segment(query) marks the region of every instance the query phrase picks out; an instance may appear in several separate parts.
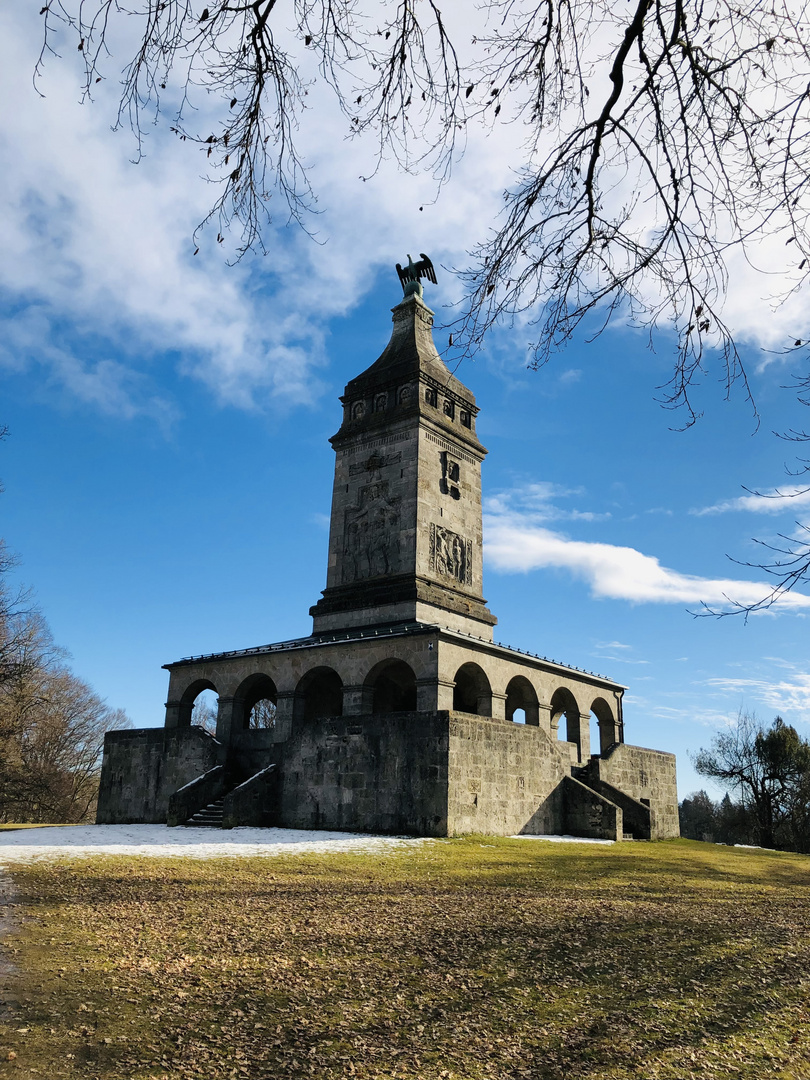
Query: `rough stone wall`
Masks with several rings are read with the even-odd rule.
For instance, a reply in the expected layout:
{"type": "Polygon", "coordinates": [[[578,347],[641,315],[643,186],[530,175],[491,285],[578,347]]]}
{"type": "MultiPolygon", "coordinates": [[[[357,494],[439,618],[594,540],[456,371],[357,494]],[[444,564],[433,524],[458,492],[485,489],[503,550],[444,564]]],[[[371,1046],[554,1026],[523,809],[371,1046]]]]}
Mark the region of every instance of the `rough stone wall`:
{"type": "Polygon", "coordinates": [[[625,744],[614,746],[604,757],[591,759],[591,769],[596,777],[612,785],[633,798],[649,804],[651,812],[651,839],[665,839],[679,836],[676,760],[673,754],[625,744]]]}
{"type": "Polygon", "coordinates": [[[450,717],[448,771],[448,834],[487,833],[500,835],[557,833],[561,831],[563,822],[563,805],[560,783],[571,768],[567,744],[556,745],[542,728],[461,713],[452,713],[450,717]]]}
{"type": "Polygon", "coordinates": [[[176,790],[218,764],[223,748],[198,726],[180,729],[141,729],[109,732],[105,737],[103,762],[96,821],[100,824],[160,823],[166,821],[169,796],[176,790]]]}
{"type": "Polygon", "coordinates": [[[279,823],[287,828],[330,829],[439,836],[447,834],[447,714],[396,713],[392,714],[318,719],[297,726],[283,749],[279,782],[279,823]]]}

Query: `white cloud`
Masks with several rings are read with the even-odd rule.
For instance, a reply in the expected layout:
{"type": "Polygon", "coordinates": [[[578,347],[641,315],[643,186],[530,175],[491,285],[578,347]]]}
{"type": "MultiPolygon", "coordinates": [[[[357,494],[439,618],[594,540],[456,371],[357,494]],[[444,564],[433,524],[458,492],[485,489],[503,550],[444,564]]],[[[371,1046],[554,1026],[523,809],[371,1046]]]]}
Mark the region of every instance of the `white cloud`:
{"type": "Polygon", "coordinates": [[[715,515],[733,511],[743,511],[764,514],[776,514],[793,513],[799,508],[810,507],[810,486],[787,485],[779,488],[773,488],[757,493],[753,493],[733,499],[720,502],[706,507],[689,510],[690,514],[697,516],[715,515]]]}
{"type": "MultiPolygon", "coordinates": [[[[632,603],[676,603],[695,606],[703,604],[726,607],[730,603],[755,604],[768,595],[772,587],[765,583],[730,579],[716,579],[687,574],[662,566],[657,558],[644,554],[633,548],[602,543],[572,540],[562,534],[528,522],[518,514],[485,515],[485,552],[489,568],[504,573],[527,572],[540,569],[561,569],[588,583],[593,597],[626,600],[632,603]]],[[[810,597],[796,592],[784,594],[770,611],[799,611],[810,609],[810,597]]]]}
{"type": "Polygon", "coordinates": [[[724,693],[739,692],[742,698],[749,700],[753,698],[775,713],[783,713],[796,716],[804,722],[810,722],[810,672],[797,670],[794,666],[792,676],[776,680],[752,677],[746,678],[716,677],[705,680],[704,685],[724,693]]]}
{"type": "MultiPolygon", "coordinates": [[[[368,141],[346,139],[346,125],[320,83],[312,86],[299,144],[319,196],[318,213],[310,222],[320,244],[287,225],[282,200],[275,196],[272,206],[279,225],[268,234],[271,256],[228,268],[210,232],[195,260],[190,236],[209,206],[213,189],[200,179],[204,159],[158,126],[147,138],[147,158],[136,168],[129,163],[134,146],[128,131],[111,132],[116,85],[100,85],[98,105],[78,106],[78,74],[68,58],[47,63],[44,102],[31,89],[31,75],[40,44],[41,27],[33,8],[6,5],[0,14],[0,91],[9,105],[0,118],[0,152],[5,163],[0,208],[6,228],[0,263],[0,293],[17,320],[40,319],[42,349],[34,348],[24,332],[3,321],[0,363],[19,369],[39,365],[53,385],[95,407],[127,417],[143,411],[165,419],[173,409],[150,366],[169,355],[182,374],[203,381],[220,400],[243,408],[310,403],[323,390],[327,322],[349,312],[370,288],[381,270],[411,250],[429,250],[437,265],[463,266],[474,242],[485,237],[502,208],[501,192],[514,181],[514,167],[524,159],[522,123],[496,125],[489,134],[473,125],[466,134],[466,154],[438,199],[430,176],[403,174],[389,161],[366,184],[359,178],[372,172],[374,148],[368,141]],[[85,339],[94,337],[97,355],[85,360],[85,339]]],[[[760,280],[735,275],[734,311],[744,332],[781,340],[786,319],[794,335],[805,336],[806,305],[797,303],[774,318],[763,318],[760,280]]],[[[446,272],[430,298],[433,307],[459,299],[460,283],[446,272]]],[[[499,356],[507,340],[510,364],[526,362],[515,333],[493,337],[489,354],[499,356]]],[[[470,13],[461,6],[447,13],[467,41],[470,13]]],[[[577,382],[583,372],[572,367],[559,374],[558,385],[577,382]]],[[[561,516],[597,521],[604,516],[585,511],[561,516]]],[[[781,239],[773,250],[773,260],[784,255],[781,239]]],[[[398,287],[390,269],[392,304],[398,287]]]]}
{"type": "MultiPolygon", "coordinates": [[[[181,373],[201,380],[224,402],[248,409],[264,403],[305,404],[321,393],[328,320],[349,313],[373,284],[382,265],[389,265],[392,307],[400,292],[391,263],[405,257],[405,247],[429,251],[436,264],[462,264],[472,235],[481,235],[498,210],[512,154],[492,151],[506,141],[517,146],[521,131],[501,129],[492,140],[480,134],[459,167],[456,195],[435,205],[435,182],[428,176],[404,175],[388,162],[367,184],[359,176],[372,172],[373,155],[367,142],[345,140],[345,122],[319,85],[312,88],[300,145],[319,195],[318,213],[309,221],[319,244],[288,223],[280,195],[271,202],[278,224],[268,234],[270,258],[250,258],[230,268],[210,229],[195,259],[191,237],[214,195],[200,176],[205,159],[159,126],[147,136],[147,158],[132,166],[133,140],[128,131],[111,132],[117,87],[102,83],[97,104],[78,106],[79,79],[70,59],[49,59],[41,98],[32,90],[31,77],[40,45],[41,25],[29,9],[7,6],[0,14],[0,92],[9,104],[0,118],[0,154],[5,162],[0,208],[5,227],[0,265],[0,299],[9,313],[2,323],[0,364],[20,371],[35,367],[66,394],[119,416],[170,411],[168,402],[159,402],[150,365],[168,354],[181,373]],[[88,338],[99,355],[86,360],[88,338]],[[38,321],[38,346],[27,331],[38,321]]],[[[433,307],[458,298],[458,281],[446,272],[429,298],[433,307]]]]}
{"type": "Polygon", "coordinates": [[[489,514],[500,515],[508,515],[514,512],[519,513],[522,519],[536,524],[552,521],[574,521],[595,522],[611,518],[611,513],[561,507],[556,504],[555,500],[563,500],[584,494],[583,488],[567,488],[550,482],[538,481],[527,481],[507,490],[497,491],[484,499],[484,507],[489,514]]]}

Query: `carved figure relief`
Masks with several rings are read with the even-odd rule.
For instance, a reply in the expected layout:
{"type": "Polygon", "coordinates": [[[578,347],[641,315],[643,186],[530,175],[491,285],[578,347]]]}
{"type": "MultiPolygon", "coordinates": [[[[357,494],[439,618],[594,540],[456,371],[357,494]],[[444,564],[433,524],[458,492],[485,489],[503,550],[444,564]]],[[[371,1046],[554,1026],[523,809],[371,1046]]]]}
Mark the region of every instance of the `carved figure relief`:
{"type": "Polygon", "coordinates": [[[357,420],[362,419],[365,414],[365,401],[356,401],[352,407],[352,419],[357,420]]]}
{"type": "MultiPolygon", "coordinates": [[[[390,494],[389,481],[381,479],[380,471],[388,461],[378,454],[374,454],[361,468],[368,472],[370,482],[358,488],[356,505],[345,511],[343,558],[341,581],[345,584],[401,572],[400,523],[400,496],[390,494]]],[[[398,462],[401,454],[389,455],[398,462]]]]}
{"type": "Polygon", "coordinates": [[[431,522],[430,531],[430,567],[437,575],[449,577],[462,584],[472,585],[472,542],[464,540],[459,534],[431,522]]]}
{"type": "Polygon", "coordinates": [[[412,396],[412,389],[409,383],[399,389],[399,402],[401,405],[405,405],[409,404],[412,396]]]}
{"type": "Polygon", "coordinates": [[[375,411],[379,412],[385,410],[387,406],[387,393],[379,393],[375,398],[375,411]]]}

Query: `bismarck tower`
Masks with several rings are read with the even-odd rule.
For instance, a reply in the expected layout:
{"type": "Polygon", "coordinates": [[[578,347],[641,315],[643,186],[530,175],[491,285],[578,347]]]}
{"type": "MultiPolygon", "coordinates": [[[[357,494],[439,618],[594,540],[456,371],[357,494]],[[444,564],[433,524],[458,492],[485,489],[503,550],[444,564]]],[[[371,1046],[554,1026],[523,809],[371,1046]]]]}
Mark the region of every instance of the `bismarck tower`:
{"type": "Polygon", "coordinates": [[[421,278],[436,282],[430,258],[396,267],[405,296],[393,310],[393,335],[379,358],[344,388],[342,424],[331,440],[336,456],[326,587],[312,610],[314,632],[308,637],[167,663],[170,678],[164,726],[106,735],[97,821],[325,828],[441,836],[469,832],[504,834],[562,833],[605,838],[661,838],[678,834],[674,755],[625,744],[622,704],[624,687],[607,678],[493,642],[494,619],[483,598],[481,468],[486,452],[475,433],[478,410],[473,394],[447,370],[432,341],[433,314],[422,298],[421,278]],[[194,700],[207,688],[219,695],[215,736],[192,723],[194,700]]]}
{"type": "Polygon", "coordinates": [[[326,590],[312,610],[315,633],[399,622],[438,623],[491,641],[495,620],[482,597],[481,464],[486,453],[474,430],[478,411],[473,394],[449,372],[437,352],[432,335],[433,313],[424,303],[418,283],[393,310],[393,334],[381,357],[347,385],[343,397],[343,424],[331,441],[336,453],[326,590]]]}

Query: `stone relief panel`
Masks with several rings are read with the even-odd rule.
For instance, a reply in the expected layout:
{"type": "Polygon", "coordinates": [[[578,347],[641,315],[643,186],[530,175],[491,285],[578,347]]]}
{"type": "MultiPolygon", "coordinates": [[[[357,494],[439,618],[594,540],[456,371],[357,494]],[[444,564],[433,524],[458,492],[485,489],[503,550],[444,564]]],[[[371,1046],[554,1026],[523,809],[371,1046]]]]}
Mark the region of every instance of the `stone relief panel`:
{"type": "Polygon", "coordinates": [[[376,477],[372,474],[371,482],[358,489],[357,504],[346,511],[344,522],[344,544],[341,582],[345,584],[385,575],[401,573],[402,558],[400,544],[400,496],[391,496],[388,480],[378,479],[380,471],[376,470],[376,477]]]}
{"type": "Polygon", "coordinates": [[[430,567],[437,575],[451,578],[461,584],[472,585],[472,542],[463,538],[456,533],[442,526],[431,523],[430,530],[430,567]]]}

